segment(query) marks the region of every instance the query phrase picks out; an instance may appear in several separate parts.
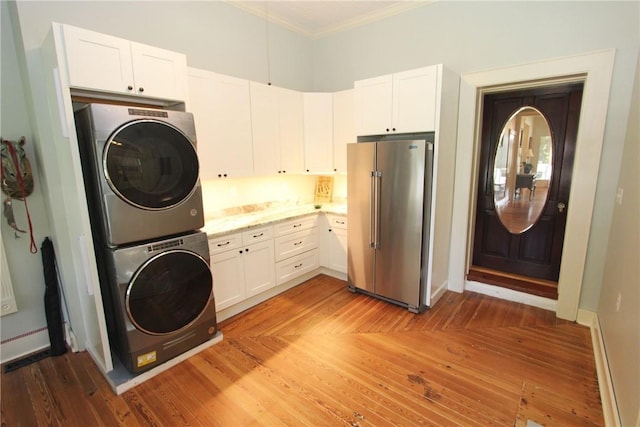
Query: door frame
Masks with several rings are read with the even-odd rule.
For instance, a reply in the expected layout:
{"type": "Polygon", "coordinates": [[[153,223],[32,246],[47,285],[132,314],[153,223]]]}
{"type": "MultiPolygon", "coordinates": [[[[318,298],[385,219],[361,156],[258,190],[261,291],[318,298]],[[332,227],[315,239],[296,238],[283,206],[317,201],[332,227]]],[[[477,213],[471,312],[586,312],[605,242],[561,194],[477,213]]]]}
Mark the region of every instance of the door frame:
{"type": "Polygon", "coordinates": [[[492,293],[488,288],[466,281],[466,273],[471,259],[477,178],[483,94],[490,92],[545,85],[569,81],[585,81],[574,163],[573,176],[581,176],[580,180],[572,179],[572,183],[558,287],[559,294],[557,303],[547,299],[514,292],[492,292],[496,296],[556,310],[557,317],[574,321],[577,317],[589,239],[608,105],[615,53],[614,49],[558,58],[461,75],[455,177],[455,190],[453,204],[448,289],[461,293],[466,288],[492,293]]]}

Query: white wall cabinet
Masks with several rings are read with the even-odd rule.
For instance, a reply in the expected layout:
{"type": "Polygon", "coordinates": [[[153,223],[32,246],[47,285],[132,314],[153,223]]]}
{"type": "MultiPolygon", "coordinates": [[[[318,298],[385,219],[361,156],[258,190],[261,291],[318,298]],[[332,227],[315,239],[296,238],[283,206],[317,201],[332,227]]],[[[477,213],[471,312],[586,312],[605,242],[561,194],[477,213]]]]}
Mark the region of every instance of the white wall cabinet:
{"type": "Polygon", "coordinates": [[[355,81],[355,104],[356,130],[358,135],[377,135],[393,133],[407,133],[431,131],[435,130],[438,66],[431,66],[363,80],[355,81]]]}
{"type": "Polygon", "coordinates": [[[255,175],[290,174],[300,174],[303,170],[303,102],[302,93],[252,81],[250,84],[252,124],[254,169],[255,175]]]}
{"type": "Polygon", "coordinates": [[[67,68],[70,86],[74,88],[118,94],[131,95],[180,101],[184,101],[187,94],[187,64],[185,54],[178,53],[67,25],[62,25],[65,45],[67,68]]]}
{"type": "Polygon", "coordinates": [[[186,109],[194,115],[198,141],[197,148],[200,164],[200,176],[202,180],[252,176],[254,172],[253,163],[252,129],[249,81],[189,67],[188,74],[189,97],[186,109]]]}
{"type": "Polygon", "coordinates": [[[357,139],[355,127],[355,117],[354,90],[350,89],[333,93],[333,170],[337,173],[347,173],[346,144],[351,143],[356,143],[357,139]]]}
{"type": "Polygon", "coordinates": [[[324,174],[333,172],[333,99],[332,93],[304,93],[304,139],[305,161],[305,172],[315,174],[324,174]]]}

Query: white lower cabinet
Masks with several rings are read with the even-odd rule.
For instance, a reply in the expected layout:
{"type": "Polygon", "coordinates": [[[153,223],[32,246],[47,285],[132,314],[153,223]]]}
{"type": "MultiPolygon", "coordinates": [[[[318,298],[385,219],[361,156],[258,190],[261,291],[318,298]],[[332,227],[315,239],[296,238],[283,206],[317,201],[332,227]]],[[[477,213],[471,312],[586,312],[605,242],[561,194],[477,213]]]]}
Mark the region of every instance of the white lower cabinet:
{"type": "Polygon", "coordinates": [[[279,285],[296,278],[319,267],[320,266],[318,230],[317,226],[318,215],[314,214],[309,216],[281,222],[274,227],[276,236],[275,240],[276,260],[276,282],[279,285]]]}
{"type": "Polygon", "coordinates": [[[347,220],[346,216],[328,214],[327,217],[328,226],[326,230],[326,238],[323,244],[323,248],[326,254],[325,261],[327,268],[342,273],[347,274],[347,220]]]}
{"type": "Polygon", "coordinates": [[[254,229],[241,233],[237,233],[209,239],[210,257],[214,286],[214,291],[216,311],[224,309],[269,289],[276,285],[275,279],[273,235],[273,228],[270,226],[254,229]]]}

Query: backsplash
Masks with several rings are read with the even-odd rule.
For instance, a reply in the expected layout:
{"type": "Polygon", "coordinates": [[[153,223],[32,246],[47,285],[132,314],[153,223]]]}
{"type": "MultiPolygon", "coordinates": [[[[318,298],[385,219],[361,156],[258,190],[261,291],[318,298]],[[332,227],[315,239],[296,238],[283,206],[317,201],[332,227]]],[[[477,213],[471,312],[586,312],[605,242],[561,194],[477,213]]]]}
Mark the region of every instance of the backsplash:
{"type": "MultiPolygon", "coordinates": [[[[317,176],[311,175],[291,175],[289,176],[257,177],[214,180],[202,181],[203,201],[205,218],[209,218],[246,213],[252,213],[260,210],[313,203],[317,176]]],[[[334,175],[333,203],[346,203],[346,175],[334,175]]]]}

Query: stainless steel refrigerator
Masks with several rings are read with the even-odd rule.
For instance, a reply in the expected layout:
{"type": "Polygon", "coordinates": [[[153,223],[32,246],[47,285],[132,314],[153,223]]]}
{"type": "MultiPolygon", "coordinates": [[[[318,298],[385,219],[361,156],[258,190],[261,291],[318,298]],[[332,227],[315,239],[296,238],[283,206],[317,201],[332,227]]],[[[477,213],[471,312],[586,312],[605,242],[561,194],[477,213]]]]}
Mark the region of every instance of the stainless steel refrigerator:
{"type": "Polygon", "coordinates": [[[429,288],[427,280],[433,165],[433,133],[371,137],[358,137],[358,144],[347,144],[348,266],[348,284],[350,290],[365,293],[406,307],[413,312],[420,312],[426,308],[429,300],[429,288]]]}

